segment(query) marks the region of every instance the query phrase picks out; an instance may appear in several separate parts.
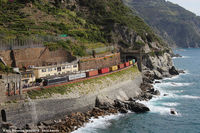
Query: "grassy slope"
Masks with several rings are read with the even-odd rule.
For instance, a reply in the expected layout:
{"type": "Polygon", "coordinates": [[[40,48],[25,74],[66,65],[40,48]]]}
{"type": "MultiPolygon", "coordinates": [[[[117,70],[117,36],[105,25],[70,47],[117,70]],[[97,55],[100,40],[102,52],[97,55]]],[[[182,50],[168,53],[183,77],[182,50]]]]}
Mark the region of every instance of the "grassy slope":
{"type": "Polygon", "coordinates": [[[122,78],[122,77],[126,77],[123,80],[131,80],[129,79],[125,79],[130,77],[128,75],[132,75],[131,77],[134,78],[134,73],[138,73],[138,70],[136,66],[129,68],[125,70],[124,70],[114,73],[104,76],[92,79],[85,80],[80,82],[66,85],[64,85],[56,87],[52,87],[47,89],[43,89],[39,91],[35,90],[31,91],[28,92],[28,96],[32,99],[41,98],[46,98],[50,97],[55,94],[59,94],[64,95],[70,94],[71,92],[75,91],[75,93],[83,94],[87,94],[94,91],[99,87],[102,86],[102,90],[105,86],[102,85],[105,84],[105,83],[109,85],[110,84],[116,80],[119,80],[119,76],[122,82],[122,78]]]}

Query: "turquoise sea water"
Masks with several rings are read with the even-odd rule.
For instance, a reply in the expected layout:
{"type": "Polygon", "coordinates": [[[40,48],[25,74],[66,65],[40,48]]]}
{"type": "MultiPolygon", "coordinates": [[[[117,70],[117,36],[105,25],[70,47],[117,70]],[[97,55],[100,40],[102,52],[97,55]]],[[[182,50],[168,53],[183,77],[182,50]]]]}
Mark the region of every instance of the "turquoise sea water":
{"type": "Polygon", "coordinates": [[[164,79],[161,84],[156,84],[155,88],[161,90],[161,96],[155,98],[148,102],[142,102],[149,107],[151,111],[149,113],[141,114],[130,113],[125,115],[120,114],[116,116],[110,116],[98,119],[93,119],[93,122],[85,125],[85,127],[81,128],[74,133],[200,133],[200,49],[186,49],[179,51],[175,51],[175,53],[179,53],[184,57],[180,58],[174,58],[174,63],[177,68],[181,69],[186,70],[186,73],[169,79],[164,79]],[[175,110],[179,113],[176,115],[170,115],[170,108],[175,110]],[[163,94],[168,94],[168,96],[164,97],[163,94]]]}

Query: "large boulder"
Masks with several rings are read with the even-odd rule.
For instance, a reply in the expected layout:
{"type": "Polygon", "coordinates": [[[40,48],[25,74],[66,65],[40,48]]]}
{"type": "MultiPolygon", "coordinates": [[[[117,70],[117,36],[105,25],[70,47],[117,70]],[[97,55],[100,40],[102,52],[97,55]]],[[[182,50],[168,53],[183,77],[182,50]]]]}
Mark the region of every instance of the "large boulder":
{"type": "Polygon", "coordinates": [[[135,102],[130,102],[129,105],[129,109],[134,112],[139,113],[144,113],[148,111],[150,111],[150,109],[143,104],[135,102]]]}
{"type": "Polygon", "coordinates": [[[153,94],[159,96],[160,95],[160,91],[158,90],[156,90],[156,92],[155,90],[153,94]]]}
{"type": "Polygon", "coordinates": [[[114,100],[114,107],[119,108],[124,108],[125,107],[125,103],[124,103],[121,101],[117,99],[118,100],[114,100]]]}
{"type": "Polygon", "coordinates": [[[125,109],[127,108],[122,108],[124,107],[121,108],[118,110],[119,112],[124,114],[129,112],[125,109]]]}
{"type": "Polygon", "coordinates": [[[170,70],[169,68],[169,73],[172,75],[178,75],[179,73],[173,65],[170,70]]]}

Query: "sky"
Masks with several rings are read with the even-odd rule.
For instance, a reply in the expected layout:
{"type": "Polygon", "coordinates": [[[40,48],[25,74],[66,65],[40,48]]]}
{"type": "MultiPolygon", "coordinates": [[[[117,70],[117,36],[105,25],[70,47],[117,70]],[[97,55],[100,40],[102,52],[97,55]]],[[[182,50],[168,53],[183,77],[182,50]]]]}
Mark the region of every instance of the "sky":
{"type": "Polygon", "coordinates": [[[179,5],[192,12],[199,16],[200,16],[200,0],[166,0],[172,2],[179,5]]]}

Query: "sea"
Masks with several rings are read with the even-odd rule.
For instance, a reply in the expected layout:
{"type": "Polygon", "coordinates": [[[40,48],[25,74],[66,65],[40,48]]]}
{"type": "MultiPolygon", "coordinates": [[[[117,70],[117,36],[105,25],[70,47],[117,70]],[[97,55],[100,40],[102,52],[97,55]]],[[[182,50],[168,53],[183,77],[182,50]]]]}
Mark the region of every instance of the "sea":
{"type": "Polygon", "coordinates": [[[113,115],[104,117],[100,117],[97,119],[93,119],[83,127],[72,133],[200,133],[200,49],[178,49],[173,52],[182,55],[182,57],[173,58],[174,64],[176,68],[184,70],[185,74],[181,74],[172,78],[167,78],[159,81],[162,83],[154,84],[155,89],[160,90],[161,96],[154,97],[153,99],[147,102],[141,102],[149,107],[151,111],[147,113],[141,114],[132,113],[124,114],[113,115]],[[169,110],[174,110],[178,113],[175,115],[171,115],[169,110]],[[164,96],[165,93],[168,96],[164,96]]]}

